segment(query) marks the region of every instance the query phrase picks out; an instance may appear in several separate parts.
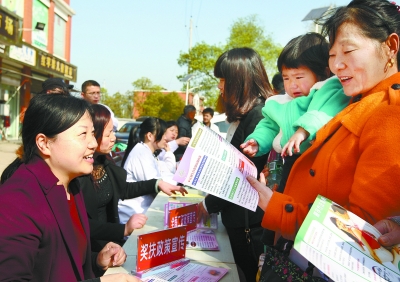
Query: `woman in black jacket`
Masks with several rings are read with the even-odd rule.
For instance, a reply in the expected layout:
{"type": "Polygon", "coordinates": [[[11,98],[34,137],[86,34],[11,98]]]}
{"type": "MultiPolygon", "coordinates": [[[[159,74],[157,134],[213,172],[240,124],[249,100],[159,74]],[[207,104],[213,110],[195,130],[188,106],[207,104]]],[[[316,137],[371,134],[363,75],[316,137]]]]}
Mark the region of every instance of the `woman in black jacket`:
{"type": "Polygon", "coordinates": [[[114,164],[112,160],[109,160],[109,154],[112,149],[116,139],[113,131],[113,125],[111,119],[111,115],[108,109],[102,105],[94,104],[92,107],[94,111],[93,123],[95,130],[95,137],[98,143],[98,146],[94,155],[95,160],[94,165],[94,169],[90,175],[80,177],[79,179],[82,189],[90,226],[92,250],[96,251],[102,248],[107,242],[112,241],[122,244],[124,240],[124,237],[130,235],[134,229],[142,228],[148,218],[143,214],[138,214],[132,215],[126,224],[120,224],[118,213],[118,201],[133,198],[144,195],[158,193],[160,190],[169,195],[178,191],[183,194],[187,192],[182,186],[175,186],[163,181],[162,179],[154,179],[146,181],[134,182],[126,182],[127,173],[124,169],[114,164]]]}
{"type": "MultiPolygon", "coordinates": [[[[261,111],[266,98],[273,94],[269,83],[268,78],[260,57],[252,48],[236,48],[225,52],[218,59],[214,68],[214,76],[220,79],[218,86],[220,92],[218,112],[225,112],[230,126],[228,130],[226,139],[241,152],[240,146],[243,142],[254,130],[259,121],[263,118],[261,111]]],[[[264,212],[258,207],[254,213],[242,207],[212,195],[208,195],[199,206],[200,213],[212,213],[221,212],[221,218],[228,234],[235,262],[244,273],[248,282],[255,281],[258,267],[258,257],[263,251],[263,245],[259,238],[252,238],[253,242],[248,246],[245,229],[247,219],[249,228],[261,235],[262,231],[261,223],[264,212]]],[[[267,160],[267,155],[250,158],[257,168],[258,175],[262,170],[267,160]]]]}

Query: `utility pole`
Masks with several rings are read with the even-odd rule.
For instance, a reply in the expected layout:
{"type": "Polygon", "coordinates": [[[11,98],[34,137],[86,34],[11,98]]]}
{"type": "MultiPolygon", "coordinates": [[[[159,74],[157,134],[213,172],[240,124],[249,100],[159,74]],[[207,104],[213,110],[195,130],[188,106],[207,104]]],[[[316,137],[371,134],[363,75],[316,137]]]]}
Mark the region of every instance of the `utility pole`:
{"type": "MultiPolygon", "coordinates": [[[[189,35],[189,47],[188,51],[189,55],[188,70],[188,76],[190,73],[190,67],[191,57],[190,53],[192,45],[192,17],[190,18],[189,35]]],[[[186,100],[185,105],[189,104],[188,103],[188,93],[190,85],[190,77],[187,81],[186,90],[186,100]]]]}

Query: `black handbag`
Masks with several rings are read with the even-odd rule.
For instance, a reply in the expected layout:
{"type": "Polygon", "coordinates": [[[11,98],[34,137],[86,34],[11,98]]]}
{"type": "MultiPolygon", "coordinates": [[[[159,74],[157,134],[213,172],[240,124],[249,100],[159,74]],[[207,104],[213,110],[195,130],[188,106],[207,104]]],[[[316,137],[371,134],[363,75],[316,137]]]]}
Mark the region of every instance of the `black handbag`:
{"type": "Polygon", "coordinates": [[[263,246],[262,239],[264,228],[260,226],[251,228],[249,226],[248,212],[249,211],[245,210],[245,230],[246,241],[250,250],[255,262],[256,261],[257,262],[259,257],[263,250],[263,246]]]}
{"type": "Polygon", "coordinates": [[[301,282],[305,281],[310,282],[325,282],[326,280],[322,278],[313,276],[314,266],[309,262],[306,270],[304,271],[297,265],[289,259],[289,254],[291,249],[293,245],[293,241],[286,240],[280,237],[277,244],[273,247],[269,246],[265,246],[266,248],[264,263],[262,267],[261,273],[260,277],[259,282],[276,282],[297,281],[301,282]]]}

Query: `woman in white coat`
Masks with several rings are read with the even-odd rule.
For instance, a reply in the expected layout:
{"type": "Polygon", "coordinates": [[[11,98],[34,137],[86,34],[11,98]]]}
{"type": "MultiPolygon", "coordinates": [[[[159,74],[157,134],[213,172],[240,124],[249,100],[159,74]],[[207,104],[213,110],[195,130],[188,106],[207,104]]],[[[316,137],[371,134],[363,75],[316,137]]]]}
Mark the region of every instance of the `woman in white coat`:
{"type": "MultiPolygon", "coordinates": [[[[127,182],[134,182],[152,179],[161,179],[162,175],[158,158],[155,154],[155,150],[164,149],[167,145],[167,141],[164,135],[166,131],[167,126],[165,121],[158,118],[150,117],[143,121],[143,123],[138,127],[134,128],[130,134],[126,151],[121,165],[127,172],[127,182]]],[[[129,219],[130,216],[135,213],[145,213],[157,194],[151,194],[119,202],[119,214],[121,223],[129,219]]],[[[166,158],[168,159],[163,161],[171,161],[175,162],[175,158],[166,158]]],[[[176,162],[175,164],[168,164],[168,166],[176,166],[176,162]]]]}

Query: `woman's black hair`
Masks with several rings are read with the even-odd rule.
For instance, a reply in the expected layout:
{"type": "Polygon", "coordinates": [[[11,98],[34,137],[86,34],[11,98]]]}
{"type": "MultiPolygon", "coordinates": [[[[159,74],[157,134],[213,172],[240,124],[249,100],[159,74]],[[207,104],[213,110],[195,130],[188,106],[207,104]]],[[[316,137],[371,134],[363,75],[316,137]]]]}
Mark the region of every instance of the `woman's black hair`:
{"type": "Polygon", "coordinates": [[[235,48],[225,52],[217,59],[214,68],[214,76],[221,79],[225,79],[224,93],[219,98],[217,109],[220,112],[225,112],[228,122],[241,120],[249,111],[273,94],[265,69],[260,56],[256,51],[250,48],[245,47],[243,48],[235,48]]]}
{"type": "Polygon", "coordinates": [[[336,204],[332,204],[331,207],[333,211],[339,213],[343,215],[347,214],[347,211],[342,207],[336,204]]]}
{"type": "Polygon", "coordinates": [[[317,33],[311,32],[291,39],[283,49],[278,58],[277,65],[279,72],[282,73],[282,68],[284,67],[289,69],[293,69],[301,67],[307,67],[316,75],[319,81],[324,80],[330,76],[328,61],[329,59],[329,44],[323,36],[317,33]]]}
{"type": "Polygon", "coordinates": [[[150,133],[154,134],[156,138],[155,142],[161,141],[162,138],[167,128],[167,124],[164,120],[157,118],[153,117],[149,117],[143,121],[140,125],[131,129],[128,139],[128,142],[121,165],[123,167],[129,154],[136,145],[137,143],[145,141],[145,135],[150,132],[150,133]]]}
{"type": "MultiPolygon", "coordinates": [[[[393,2],[391,2],[384,0],[352,0],[347,6],[338,8],[323,24],[322,32],[324,36],[329,36],[330,47],[335,43],[338,30],[342,24],[346,23],[353,24],[359,27],[361,33],[366,37],[381,43],[385,41],[391,33],[397,33],[400,37],[400,7],[393,2]]],[[[400,62],[400,51],[397,54],[397,61],[400,62]]]]}
{"type": "Polygon", "coordinates": [[[169,120],[171,121],[167,121],[166,124],[167,129],[173,126],[179,127],[178,126],[178,125],[176,121],[174,120],[169,120]]]}
{"type": "Polygon", "coordinates": [[[13,161],[5,170],[1,178],[2,183],[8,179],[22,163],[29,163],[38,152],[36,142],[36,136],[41,133],[50,138],[56,138],[58,134],[66,130],[75,124],[85,113],[89,113],[91,119],[93,114],[91,106],[86,101],[82,99],[67,95],[59,94],[53,94],[49,95],[37,95],[31,99],[30,103],[25,113],[21,134],[22,136],[23,150],[19,150],[22,154],[19,158],[13,161]]]}

